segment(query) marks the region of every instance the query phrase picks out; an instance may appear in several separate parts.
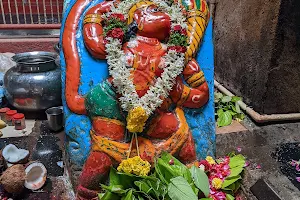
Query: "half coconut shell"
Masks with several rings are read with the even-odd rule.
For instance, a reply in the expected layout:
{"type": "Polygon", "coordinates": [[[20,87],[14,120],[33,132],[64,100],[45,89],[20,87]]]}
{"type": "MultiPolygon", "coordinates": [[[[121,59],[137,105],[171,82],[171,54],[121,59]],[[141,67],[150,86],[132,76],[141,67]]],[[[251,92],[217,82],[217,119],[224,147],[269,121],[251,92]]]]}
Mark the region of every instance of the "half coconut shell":
{"type": "Polygon", "coordinates": [[[32,190],[37,190],[41,188],[42,188],[46,181],[47,177],[47,172],[46,168],[42,163],[38,162],[32,162],[25,168],[26,178],[24,186],[29,189],[32,190]]]}
{"type": "Polygon", "coordinates": [[[2,151],[2,155],[7,162],[13,164],[24,164],[28,162],[29,155],[30,155],[28,150],[22,149],[17,148],[15,145],[11,144],[10,144],[6,146],[5,147],[2,151]]]}

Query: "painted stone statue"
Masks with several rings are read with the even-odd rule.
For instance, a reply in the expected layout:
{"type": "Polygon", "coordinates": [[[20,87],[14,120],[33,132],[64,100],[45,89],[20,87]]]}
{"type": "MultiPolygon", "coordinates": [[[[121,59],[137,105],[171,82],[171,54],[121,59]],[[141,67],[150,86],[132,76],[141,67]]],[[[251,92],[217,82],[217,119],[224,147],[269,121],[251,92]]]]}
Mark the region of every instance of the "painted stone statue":
{"type": "MultiPolygon", "coordinates": [[[[186,164],[193,163],[199,157],[214,154],[214,126],[211,94],[213,91],[198,63],[200,51],[197,57],[197,52],[203,39],[209,19],[208,6],[204,0],[173,1],[168,2],[160,0],[144,1],[129,0],[121,1],[103,1],[79,0],[71,2],[66,10],[61,39],[62,47],[62,54],[63,80],[65,84],[64,97],[66,116],[67,147],[72,161],[79,165],[84,162],[82,172],[78,182],[77,199],[93,199],[101,189],[99,184],[105,182],[111,166],[117,166],[124,160],[130,157],[138,156],[148,163],[153,164],[155,158],[165,151],[174,155],[186,164]],[[210,108],[205,112],[205,107],[210,108]]],[[[212,43],[207,47],[210,54],[206,60],[212,61],[212,43]]]]}

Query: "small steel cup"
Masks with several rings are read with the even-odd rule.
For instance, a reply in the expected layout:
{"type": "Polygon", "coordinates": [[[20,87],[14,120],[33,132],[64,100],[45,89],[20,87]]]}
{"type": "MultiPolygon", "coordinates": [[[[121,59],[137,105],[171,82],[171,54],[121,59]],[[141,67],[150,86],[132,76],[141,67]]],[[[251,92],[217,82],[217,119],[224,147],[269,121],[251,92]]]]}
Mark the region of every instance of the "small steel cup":
{"type": "Polygon", "coordinates": [[[61,130],[63,127],[63,111],[62,107],[53,107],[46,110],[47,120],[49,129],[55,132],[61,130]]]}

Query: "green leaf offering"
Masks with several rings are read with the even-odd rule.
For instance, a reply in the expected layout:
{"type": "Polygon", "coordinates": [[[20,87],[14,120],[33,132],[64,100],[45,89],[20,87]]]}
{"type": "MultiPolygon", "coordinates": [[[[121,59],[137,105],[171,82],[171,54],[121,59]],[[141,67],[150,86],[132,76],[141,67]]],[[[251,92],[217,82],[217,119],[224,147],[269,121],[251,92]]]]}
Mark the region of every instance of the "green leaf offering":
{"type": "Polygon", "coordinates": [[[173,175],[172,178],[179,176],[183,176],[191,185],[192,181],[192,177],[190,172],[186,165],[185,165],[178,160],[176,158],[169,154],[165,152],[163,152],[161,156],[161,160],[165,163],[163,164],[168,166],[168,170],[170,170],[170,173],[173,175]],[[175,163],[171,165],[169,163],[171,160],[175,163]]]}
{"type": "Polygon", "coordinates": [[[231,111],[226,111],[224,112],[223,112],[219,115],[218,116],[217,123],[219,127],[230,125],[232,121],[232,116],[230,112],[231,111]]]}
{"type": "Polygon", "coordinates": [[[224,189],[230,185],[241,179],[241,176],[239,175],[237,176],[225,179],[222,185],[222,189],[224,189]]]}
{"type": "Polygon", "coordinates": [[[236,111],[237,113],[241,113],[240,107],[238,103],[236,101],[235,105],[236,111]]]}
{"type": "Polygon", "coordinates": [[[230,174],[227,178],[235,177],[236,176],[241,174],[244,169],[243,167],[237,167],[230,169],[231,173],[230,174]]]}
{"type": "Polygon", "coordinates": [[[196,166],[192,166],[192,168],[190,169],[194,183],[198,189],[199,189],[203,192],[206,197],[208,197],[209,193],[209,181],[207,176],[204,171],[200,169],[195,167],[196,166]]]}
{"type": "Polygon", "coordinates": [[[229,167],[231,168],[240,167],[244,167],[246,160],[244,156],[240,154],[238,155],[236,155],[232,157],[230,157],[229,167]]]}
{"type": "Polygon", "coordinates": [[[226,200],[234,200],[235,199],[232,195],[228,194],[226,194],[226,200]]]}
{"type": "Polygon", "coordinates": [[[108,191],[104,194],[99,194],[98,197],[100,200],[117,200],[121,199],[118,195],[108,191]]]}
{"type": "Polygon", "coordinates": [[[134,200],[133,194],[133,190],[130,190],[126,193],[128,194],[124,197],[123,196],[121,200],[134,200]]]}
{"type": "Polygon", "coordinates": [[[139,190],[144,192],[148,194],[149,193],[153,190],[152,189],[145,181],[135,181],[134,183],[139,189],[139,190]]]}
{"type": "Polygon", "coordinates": [[[245,116],[240,107],[238,103],[241,99],[240,97],[234,96],[225,96],[221,93],[217,92],[215,92],[215,100],[214,98],[215,106],[215,114],[217,118],[217,125],[220,127],[226,126],[231,124],[233,119],[239,120],[243,120],[245,116]]]}
{"type": "Polygon", "coordinates": [[[175,177],[181,175],[173,169],[170,164],[166,162],[160,158],[157,159],[157,164],[158,168],[160,171],[160,172],[166,181],[168,183],[169,183],[171,179],[175,177]]]}
{"type": "Polygon", "coordinates": [[[240,186],[240,184],[237,184],[235,183],[241,179],[241,173],[243,172],[246,160],[245,157],[239,154],[240,155],[235,155],[231,157],[230,158],[229,166],[230,168],[230,174],[224,181],[222,185],[222,189],[227,190],[236,191],[240,186]]]}
{"type": "Polygon", "coordinates": [[[235,103],[236,102],[240,101],[241,99],[241,97],[236,96],[232,96],[232,97],[231,101],[235,103]]]}
{"type": "Polygon", "coordinates": [[[214,95],[215,99],[215,103],[217,103],[221,98],[222,100],[223,94],[219,92],[215,92],[214,95]]]}
{"type": "Polygon", "coordinates": [[[169,185],[168,186],[168,193],[169,197],[173,200],[198,200],[198,198],[189,184],[186,180],[186,179],[181,176],[179,176],[170,180],[171,181],[169,185]]]}
{"type": "Polygon", "coordinates": [[[221,102],[224,103],[230,102],[232,99],[232,97],[230,96],[224,96],[221,98],[221,102]]]}
{"type": "MultiPolygon", "coordinates": [[[[121,173],[112,167],[109,176],[110,185],[101,185],[102,189],[106,192],[98,194],[99,200],[198,200],[198,195],[199,191],[204,194],[206,198],[200,198],[203,200],[212,200],[212,198],[208,198],[210,195],[210,190],[209,179],[206,173],[202,169],[192,166],[190,169],[185,165],[171,155],[163,151],[160,158],[156,159],[153,172],[151,175],[143,177],[130,174],[121,173]]],[[[229,166],[230,170],[230,175],[223,181],[221,191],[226,193],[226,200],[234,200],[234,196],[231,196],[240,188],[241,182],[241,173],[243,172],[246,158],[241,155],[230,154],[229,166]]],[[[218,159],[215,161],[219,164],[224,161],[222,159],[218,159]]]]}

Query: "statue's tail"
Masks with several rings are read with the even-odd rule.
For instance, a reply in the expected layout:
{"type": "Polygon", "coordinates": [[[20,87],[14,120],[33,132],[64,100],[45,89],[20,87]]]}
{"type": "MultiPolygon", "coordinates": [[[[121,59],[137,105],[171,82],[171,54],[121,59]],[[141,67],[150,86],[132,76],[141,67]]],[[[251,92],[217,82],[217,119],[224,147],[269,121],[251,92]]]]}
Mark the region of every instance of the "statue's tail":
{"type": "Polygon", "coordinates": [[[187,23],[188,27],[187,31],[188,37],[188,41],[189,47],[188,45],[187,50],[185,56],[187,61],[188,61],[195,57],[195,55],[197,52],[201,43],[208,23],[209,17],[209,11],[208,6],[205,0],[178,0],[179,3],[186,8],[187,12],[187,23]]]}
{"type": "Polygon", "coordinates": [[[76,37],[79,21],[85,9],[92,0],[77,0],[71,9],[66,19],[65,24],[64,31],[62,37],[62,49],[64,54],[66,65],[66,78],[65,89],[66,101],[69,108],[72,112],[79,114],[85,114],[86,112],[85,106],[84,99],[78,92],[79,87],[80,83],[80,76],[81,68],[79,55],[77,45],[76,37]]]}

